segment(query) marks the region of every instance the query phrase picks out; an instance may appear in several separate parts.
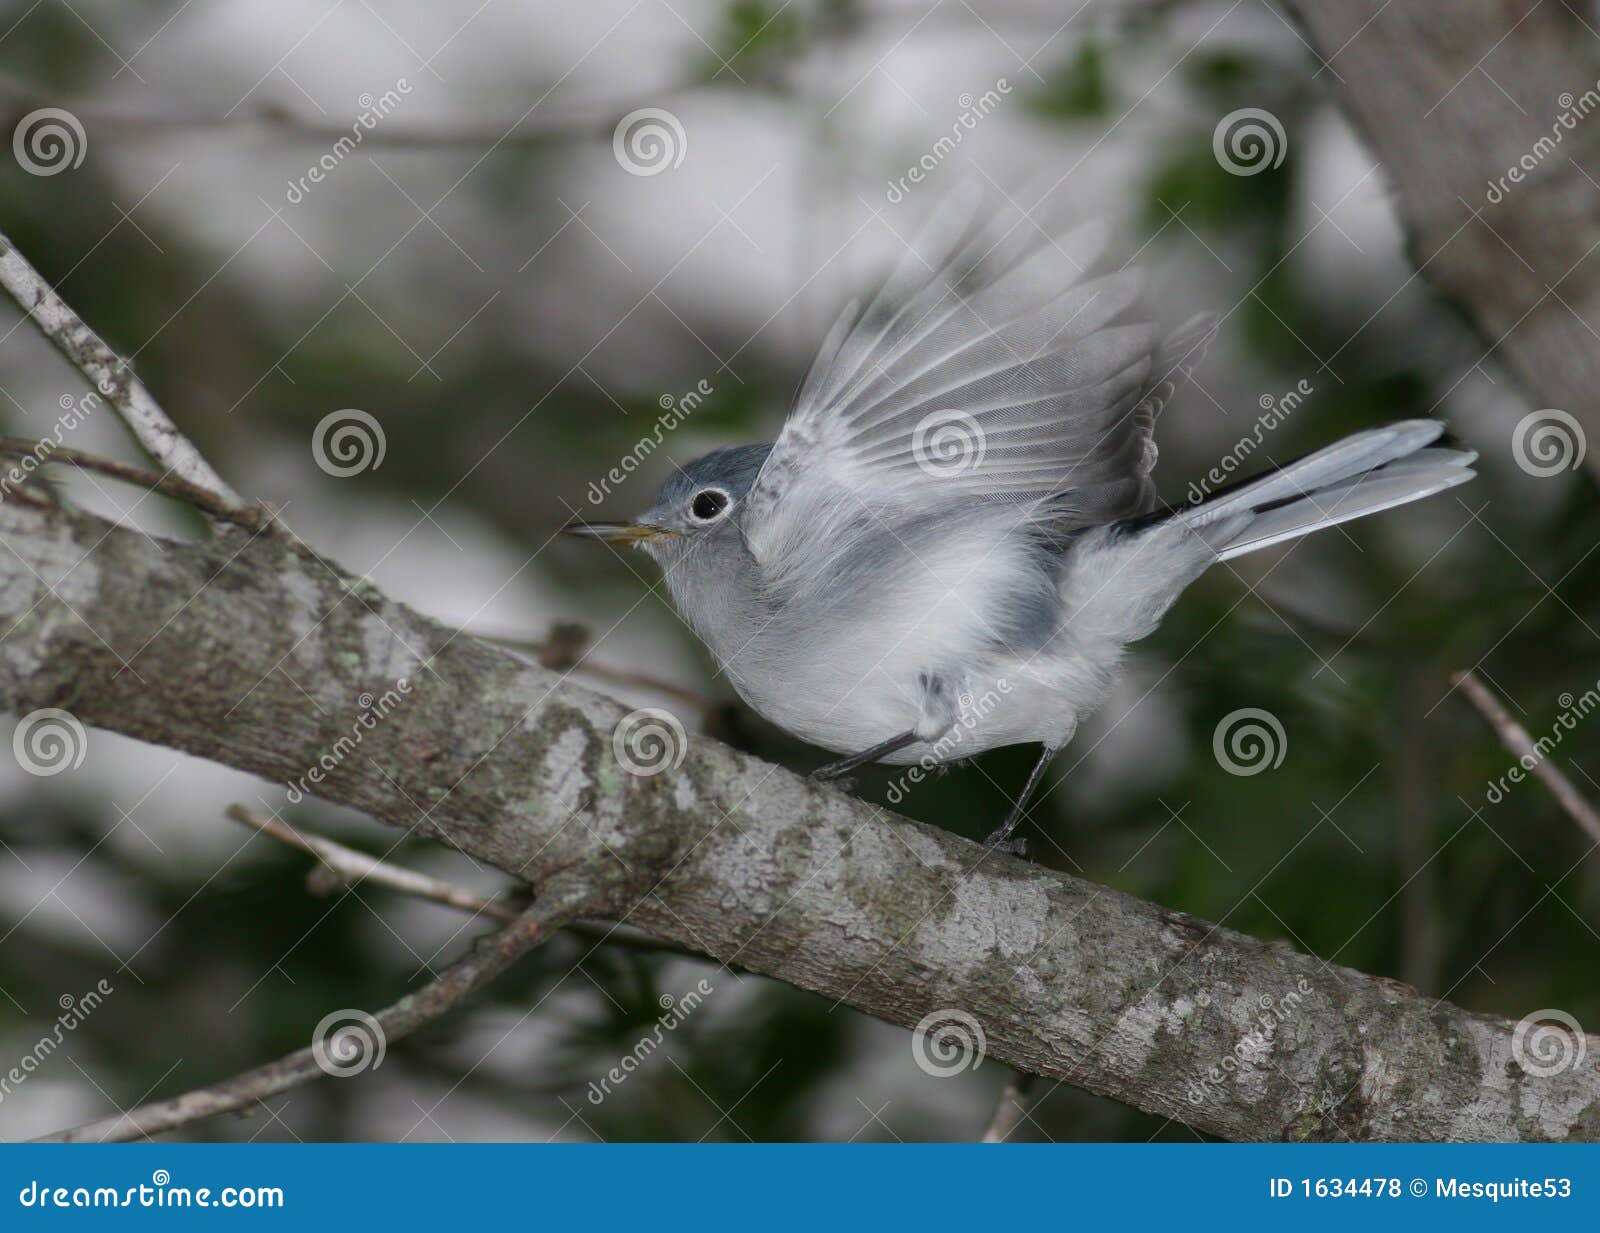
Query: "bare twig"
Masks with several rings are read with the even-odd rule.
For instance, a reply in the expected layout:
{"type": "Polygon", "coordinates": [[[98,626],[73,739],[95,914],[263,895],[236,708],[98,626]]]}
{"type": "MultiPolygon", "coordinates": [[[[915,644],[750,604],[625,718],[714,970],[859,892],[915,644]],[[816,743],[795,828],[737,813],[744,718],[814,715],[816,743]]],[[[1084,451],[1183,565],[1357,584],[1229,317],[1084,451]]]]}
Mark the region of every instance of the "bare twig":
{"type": "Polygon", "coordinates": [[[1539,750],[1524,728],[1520,726],[1471,670],[1456,673],[1451,680],[1461,688],[1498,734],[1502,743],[1528,771],[1543,782],[1563,808],[1591,838],[1600,843],[1600,815],[1578,791],[1564,773],[1539,750]]]}
{"type": "Polygon", "coordinates": [[[388,863],[334,841],[302,832],[277,818],[254,811],[236,802],[225,810],[226,816],[315,857],[334,873],[342,884],[349,885],[368,880],[435,903],[505,922],[516,920],[516,908],[484,898],[465,889],[410,869],[388,863]]]}
{"type": "Polygon", "coordinates": [[[679,700],[705,713],[718,706],[715,700],[703,694],[649,675],[596,662],[588,657],[589,631],[582,625],[571,622],[553,622],[543,640],[502,638],[473,631],[476,636],[512,651],[532,655],[543,668],[560,672],[580,670],[596,678],[624,686],[647,689],[679,700]]]}
{"type": "Polygon", "coordinates": [[[0,232],[0,284],[48,338],[115,408],[143,448],[168,472],[196,488],[207,490],[219,501],[238,510],[245,503],[208,464],[195,446],[181,433],[125,361],[121,360],[55,291],[5,236],[0,232]]]}
{"type": "MultiPolygon", "coordinates": [[[[580,140],[609,139],[618,118],[638,104],[588,107],[581,112],[541,109],[538,116],[460,123],[409,124],[386,115],[370,125],[305,115],[277,102],[222,113],[188,110],[175,107],[139,108],[80,100],[47,99],[23,83],[0,77],[0,125],[10,131],[28,110],[48,105],[64,108],[87,127],[109,129],[126,138],[159,137],[184,133],[262,128],[282,136],[320,142],[358,139],[363,146],[411,149],[443,148],[506,149],[580,140]]],[[[675,89],[669,87],[650,96],[655,100],[675,89]]]]}
{"type": "MultiPolygon", "coordinates": [[[[302,831],[281,820],[236,803],[224,810],[227,816],[320,860],[319,870],[330,872],[338,886],[351,886],[365,880],[445,906],[506,922],[516,919],[519,908],[505,901],[488,899],[466,889],[402,866],[395,865],[327,838],[302,831]]],[[[572,921],[564,929],[594,943],[621,946],[632,950],[676,955],[697,960],[717,962],[712,956],[609,922],[572,921]]]]}
{"type": "MultiPolygon", "coordinates": [[[[43,1137],[47,1142],[93,1142],[126,1141],[170,1131],[211,1116],[246,1109],[267,1098],[328,1073],[330,1040],[321,1040],[257,1068],[170,1099],[153,1102],[122,1114],[43,1137]]],[[[512,965],[516,960],[548,939],[553,931],[583,912],[585,903],[569,896],[548,902],[541,898],[499,932],[479,940],[470,951],[433,981],[372,1016],[382,1046],[412,1033],[446,1013],[512,965]]]]}
{"type": "MultiPolygon", "coordinates": [[[[98,473],[159,492],[190,504],[213,517],[252,530],[259,530],[272,522],[272,511],[265,505],[235,505],[171,472],[164,474],[68,447],[0,435],[0,454],[22,457],[34,456],[41,465],[60,464],[98,473]]],[[[0,466],[0,494],[10,488],[13,482],[0,466]]]]}
{"type": "Polygon", "coordinates": [[[985,1143],[1001,1143],[1009,1141],[1027,1114],[1027,1100],[1036,1076],[1023,1072],[1013,1072],[1008,1080],[989,1123],[980,1140],[985,1143]]]}

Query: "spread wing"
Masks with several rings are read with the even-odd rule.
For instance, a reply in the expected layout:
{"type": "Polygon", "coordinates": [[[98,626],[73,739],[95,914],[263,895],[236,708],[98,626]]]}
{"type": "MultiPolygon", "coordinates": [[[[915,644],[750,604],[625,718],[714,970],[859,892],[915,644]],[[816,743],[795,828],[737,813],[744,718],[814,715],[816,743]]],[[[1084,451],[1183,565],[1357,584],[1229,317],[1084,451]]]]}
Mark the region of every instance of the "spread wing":
{"type": "Polygon", "coordinates": [[[1197,359],[1213,327],[1197,318],[1162,346],[1153,326],[1137,319],[1138,279],[1130,270],[1103,271],[1106,231],[1093,224],[1043,244],[1027,222],[1003,235],[970,204],[935,221],[934,260],[910,253],[864,309],[852,302],[830,332],[739,515],[747,545],[764,566],[803,554],[821,538],[864,524],[888,529],[937,509],[975,502],[1003,502],[1041,510],[1056,529],[1102,522],[1143,512],[1152,504],[1153,425],[1156,414],[1197,359]]]}

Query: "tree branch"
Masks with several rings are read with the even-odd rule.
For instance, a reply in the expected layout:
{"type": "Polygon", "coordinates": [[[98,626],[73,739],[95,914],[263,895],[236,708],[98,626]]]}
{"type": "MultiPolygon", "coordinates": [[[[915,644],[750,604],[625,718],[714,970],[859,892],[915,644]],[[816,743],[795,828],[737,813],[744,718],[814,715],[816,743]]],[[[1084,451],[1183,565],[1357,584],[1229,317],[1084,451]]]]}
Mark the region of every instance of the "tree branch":
{"type": "Polygon", "coordinates": [[[502,637],[475,630],[477,636],[512,651],[533,655],[542,667],[559,672],[577,669],[598,679],[630,688],[646,689],[674,698],[703,713],[713,710],[717,704],[714,699],[698,692],[649,675],[597,662],[589,657],[590,630],[574,622],[554,621],[543,639],[532,640],[502,637]]]}
{"type": "MultiPolygon", "coordinates": [[[[1592,323],[1600,321],[1600,217],[1593,205],[1600,178],[1600,128],[1578,100],[1598,87],[1592,32],[1570,4],[1510,4],[1492,0],[1282,0],[1301,23],[1349,113],[1355,118],[1391,180],[1417,268],[1466,312],[1535,398],[1575,416],[1600,443],[1600,412],[1593,396],[1600,383],[1600,350],[1592,323]]],[[[1600,475],[1600,449],[1555,445],[1533,441],[1534,460],[1554,470],[1585,455],[1592,474],[1600,475]]]]}
{"type": "MultiPolygon", "coordinates": [[[[50,440],[32,441],[0,435],[0,454],[24,460],[33,458],[37,466],[59,464],[98,473],[184,501],[210,516],[254,531],[262,529],[272,522],[272,511],[263,504],[250,505],[234,504],[170,472],[164,474],[56,444],[50,440]]],[[[24,480],[35,467],[0,468],[0,499],[24,480]]]]}
{"type": "Polygon", "coordinates": [[[1512,1022],[1462,1010],[1402,987],[1006,856],[842,795],[715,743],[662,729],[667,749],[628,744],[641,731],[619,704],[419,614],[277,537],[164,545],[84,513],[5,503],[0,520],[0,704],[20,713],[59,706],[86,722],[285,782],[440,840],[535,885],[559,875],[594,891],[599,914],[909,1026],[935,1011],[960,1008],[981,1026],[989,1056],[1232,1139],[1562,1139],[1600,1136],[1600,1039],[1585,1038],[1586,1063],[1528,1069],[1514,1049],[1512,1022]],[[356,738],[364,694],[381,694],[405,680],[408,693],[356,738]],[[1260,1047],[1236,1051],[1269,1004],[1278,1022],[1260,1047]]]}
{"type": "Polygon", "coordinates": [[[986,1143],[1003,1143],[1008,1141],[1026,1117],[1030,1091],[1036,1082],[1036,1075],[1014,1071],[1009,1077],[980,1141],[986,1143]]]}
{"type": "MultiPolygon", "coordinates": [[[[110,105],[89,100],[50,100],[19,81],[0,78],[0,126],[9,132],[32,110],[47,106],[63,107],[87,127],[110,130],[120,138],[158,137],[215,131],[260,128],[289,139],[329,143],[351,139],[356,121],[344,122],[303,114],[277,102],[239,109],[226,114],[167,106],[157,108],[110,105]]],[[[618,119],[638,103],[560,112],[546,108],[535,121],[530,115],[497,120],[419,125],[381,116],[358,131],[361,145],[395,149],[467,149],[522,148],[579,140],[609,138],[618,119]]],[[[655,100],[691,85],[687,82],[652,93],[655,100]]]]}
{"type": "Polygon", "coordinates": [[[303,832],[276,818],[257,812],[239,804],[232,804],[225,811],[227,816],[287,845],[312,855],[344,886],[370,881],[413,896],[475,915],[485,916],[504,922],[514,921],[519,913],[512,907],[410,869],[391,864],[331,840],[303,832]]]}
{"type": "Polygon", "coordinates": [[[239,509],[246,504],[223,480],[175,425],[126,363],[117,356],[36,271],[4,234],[0,234],[0,284],[57,348],[93,385],[99,396],[109,399],[138,442],[165,470],[193,487],[206,490],[226,505],[239,509]]]}
{"type": "MultiPolygon", "coordinates": [[[[320,862],[315,870],[331,874],[338,886],[351,886],[365,880],[423,899],[466,912],[508,922],[517,918],[519,909],[508,902],[483,898],[465,889],[421,873],[376,858],[332,840],[297,829],[278,819],[233,803],[225,812],[227,816],[312,856],[320,862]]],[[[675,955],[708,962],[705,954],[610,923],[575,921],[565,926],[566,930],[593,943],[617,946],[638,951],[675,955]]]]}
{"type": "Polygon", "coordinates": [[[127,1141],[177,1129],[204,1118],[249,1108],[264,1099],[324,1075],[340,1075],[342,1064],[349,1065],[350,1075],[380,1063],[387,1045],[432,1022],[488,983],[586,908],[582,897],[569,891],[540,898],[499,932],[478,940],[470,951],[431,982],[373,1016],[349,1018],[309,1046],[221,1082],[115,1116],[43,1137],[43,1142],[98,1142],[127,1141]],[[358,1033],[342,1041],[337,1033],[341,1030],[358,1033]]]}
{"type": "Polygon", "coordinates": [[[1457,673],[1452,679],[1465,693],[1494,729],[1505,747],[1525,769],[1542,781],[1565,811],[1596,843],[1600,843],[1600,816],[1560,769],[1546,758],[1523,727],[1518,724],[1471,670],[1457,673]]]}

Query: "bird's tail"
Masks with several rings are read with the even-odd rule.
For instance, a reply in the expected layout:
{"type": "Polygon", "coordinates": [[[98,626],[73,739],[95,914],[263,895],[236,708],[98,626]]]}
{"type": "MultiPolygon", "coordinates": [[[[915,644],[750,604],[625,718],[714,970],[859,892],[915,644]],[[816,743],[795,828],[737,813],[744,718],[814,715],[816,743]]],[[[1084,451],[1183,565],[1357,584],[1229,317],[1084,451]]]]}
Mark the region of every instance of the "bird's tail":
{"type": "Polygon", "coordinates": [[[1223,489],[1201,503],[1179,511],[1173,516],[1203,537],[1221,561],[1431,495],[1472,479],[1476,453],[1442,441],[1445,429],[1440,421],[1417,419],[1357,433],[1268,474],[1223,489]]]}

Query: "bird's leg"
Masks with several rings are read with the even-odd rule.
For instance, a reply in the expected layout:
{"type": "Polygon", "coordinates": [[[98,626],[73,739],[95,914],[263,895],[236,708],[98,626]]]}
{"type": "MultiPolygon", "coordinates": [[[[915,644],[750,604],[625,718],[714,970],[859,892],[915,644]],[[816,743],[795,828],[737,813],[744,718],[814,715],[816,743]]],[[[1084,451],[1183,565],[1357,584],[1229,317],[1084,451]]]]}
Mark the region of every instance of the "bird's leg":
{"type": "Polygon", "coordinates": [[[915,731],[908,731],[872,746],[858,753],[827,764],[812,771],[807,777],[814,781],[833,781],[861,766],[875,761],[906,747],[919,739],[915,731]]]}
{"type": "Polygon", "coordinates": [[[1048,764],[1057,751],[1056,747],[1044,744],[1039,758],[1032,769],[1020,794],[1003,824],[984,840],[985,847],[1021,856],[1026,854],[1025,840],[1011,838],[1012,834],[1023,818],[1026,808],[1038,785],[1048,764]]]}
{"type": "Polygon", "coordinates": [[[930,671],[918,672],[916,691],[917,702],[920,715],[916,728],[888,739],[858,753],[826,765],[811,772],[809,778],[819,781],[835,780],[861,766],[878,760],[919,741],[932,742],[951,727],[956,717],[956,693],[950,682],[941,674],[930,671]]]}

